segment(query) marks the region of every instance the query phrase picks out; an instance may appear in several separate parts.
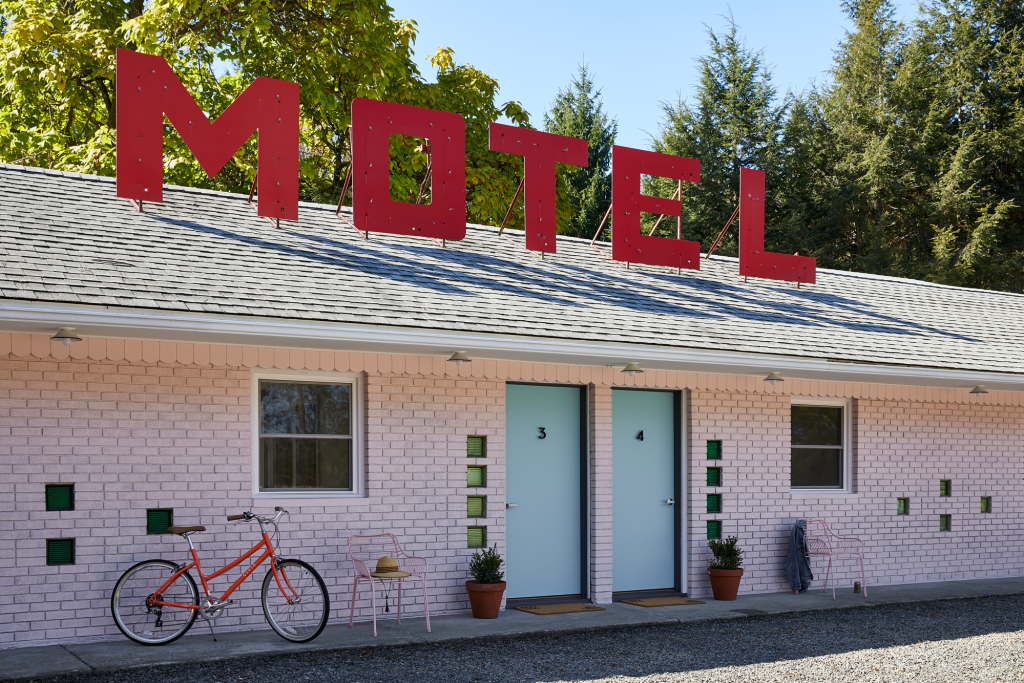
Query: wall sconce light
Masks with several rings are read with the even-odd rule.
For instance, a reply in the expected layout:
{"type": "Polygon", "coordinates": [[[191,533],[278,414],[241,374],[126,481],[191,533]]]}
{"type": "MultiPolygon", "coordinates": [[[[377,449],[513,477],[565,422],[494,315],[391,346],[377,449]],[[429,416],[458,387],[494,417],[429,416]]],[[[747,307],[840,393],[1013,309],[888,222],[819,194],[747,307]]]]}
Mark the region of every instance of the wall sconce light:
{"type": "Polygon", "coordinates": [[[626,365],[622,372],[627,374],[631,377],[633,377],[637,374],[645,371],[639,367],[638,363],[632,362],[626,365]]]}
{"type": "Polygon", "coordinates": [[[51,340],[55,341],[59,341],[65,346],[70,346],[72,343],[82,341],[82,339],[74,333],[74,328],[60,328],[56,334],[51,337],[51,340]]]}
{"type": "Polygon", "coordinates": [[[977,385],[969,392],[970,394],[977,395],[985,394],[989,393],[984,387],[984,385],[977,385]]]}
{"type": "Polygon", "coordinates": [[[772,372],[763,380],[769,383],[773,386],[780,382],[785,381],[779,372],[772,372]]]}
{"type": "Polygon", "coordinates": [[[458,368],[460,367],[464,364],[462,363],[471,361],[468,355],[465,351],[458,351],[451,356],[448,360],[450,362],[454,362],[458,368]]]}

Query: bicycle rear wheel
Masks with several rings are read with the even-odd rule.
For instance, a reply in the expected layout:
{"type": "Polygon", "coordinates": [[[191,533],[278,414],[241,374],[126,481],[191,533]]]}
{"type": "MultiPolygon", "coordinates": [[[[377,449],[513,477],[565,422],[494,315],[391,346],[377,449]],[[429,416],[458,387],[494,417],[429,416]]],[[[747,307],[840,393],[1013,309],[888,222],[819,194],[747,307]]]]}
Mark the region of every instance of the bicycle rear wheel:
{"type": "Polygon", "coordinates": [[[323,580],[311,566],[301,561],[292,559],[280,561],[276,567],[281,579],[280,588],[272,567],[264,579],[262,590],[262,605],[268,622],[279,635],[289,641],[299,643],[311,641],[319,635],[327,624],[330,608],[328,594],[323,580]]]}
{"type": "MultiPolygon", "coordinates": [[[[151,605],[148,599],[180,568],[172,562],[161,560],[148,560],[137,564],[126,571],[116,583],[111,598],[111,610],[116,625],[127,638],[144,645],[163,645],[178,639],[188,631],[197,617],[199,610],[151,605]]],[[[162,594],[161,601],[193,605],[198,604],[198,589],[190,575],[185,571],[162,594]]]]}

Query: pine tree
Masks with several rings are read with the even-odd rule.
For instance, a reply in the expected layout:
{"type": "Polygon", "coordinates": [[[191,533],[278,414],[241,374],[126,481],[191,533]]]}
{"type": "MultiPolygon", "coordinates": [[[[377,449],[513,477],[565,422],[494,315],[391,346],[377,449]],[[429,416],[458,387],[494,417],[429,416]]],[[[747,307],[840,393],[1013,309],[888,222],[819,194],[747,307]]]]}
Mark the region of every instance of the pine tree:
{"type": "Polygon", "coordinates": [[[927,233],[918,250],[921,255],[916,274],[943,283],[1024,292],[1024,93],[1021,88],[1024,71],[1024,8],[1017,0],[933,0],[925,4],[910,59],[923,93],[916,102],[922,124],[918,146],[926,149],[921,166],[930,175],[925,204],[927,233]]]}
{"type": "MultiPolygon", "coordinates": [[[[698,159],[701,163],[701,184],[683,183],[683,238],[700,241],[706,252],[737,206],[740,168],[747,167],[765,171],[768,194],[766,222],[772,226],[778,214],[772,192],[781,185],[783,161],[783,130],[790,97],[777,104],[777,93],[762,51],[749,50],[738,34],[738,27],[730,15],[726,34],[720,36],[708,28],[710,55],[698,58],[700,77],[694,106],[681,99],[673,104],[663,103],[664,120],[658,136],[653,142],[653,151],[698,159]]],[[[677,188],[677,181],[652,177],[645,184],[645,194],[669,197],[677,188]]],[[[726,254],[735,254],[737,245],[735,237],[727,236],[717,249],[726,254]]],[[[675,237],[675,221],[662,222],[657,234],[675,237]]],[[[645,223],[655,219],[645,216],[645,223]]]]}
{"type": "Polygon", "coordinates": [[[611,194],[610,170],[612,149],[617,131],[617,121],[603,112],[603,101],[587,65],[583,64],[569,86],[559,92],[549,111],[544,114],[544,127],[547,132],[588,140],[588,167],[580,167],[569,165],[560,166],[559,175],[565,189],[571,213],[566,226],[559,231],[572,236],[590,238],[596,230],[610,202],[611,194]]]}
{"type": "Polygon", "coordinates": [[[1013,0],[931,0],[922,5],[922,17],[910,30],[895,20],[890,0],[850,0],[843,5],[856,26],[837,51],[832,84],[820,100],[820,113],[827,121],[829,138],[840,156],[820,166],[815,205],[828,209],[808,219],[820,234],[829,234],[835,246],[820,265],[969,286],[1024,292],[1024,222],[1021,169],[1024,165],[1024,96],[1020,90],[1024,67],[1024,9],[1013,0]]]}

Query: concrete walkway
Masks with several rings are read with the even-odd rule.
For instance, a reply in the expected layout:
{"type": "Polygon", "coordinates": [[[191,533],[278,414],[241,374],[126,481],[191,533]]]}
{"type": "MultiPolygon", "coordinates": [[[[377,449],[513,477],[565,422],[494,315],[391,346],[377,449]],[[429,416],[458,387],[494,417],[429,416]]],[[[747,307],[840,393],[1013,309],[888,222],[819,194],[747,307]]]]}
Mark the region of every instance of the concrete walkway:
{"type": "Polygon", "coordinates": [[[818,589],[803,594],[783,593],[742,596],[733,602],[718,602],[708,597],[706,604],[655,608],[646,608],[620,603],[605,606],[606,611],[545,616],[539,616],[516,610],[507,610],[494,620],[475,620],[469,615],[442,616],[431,619],[432,633],[427,633],[422,616],[405,619],[400,627],[392,620],[378,622],[378,636],[374,638],[371,623],[357,623],[353,630],[341,623],[330,624],[316,640],[302,645],[290,644],[269,630],[220,633],[214,643],[204,622],[199,618],[188,636],[164,647],[145,647],[123,639],[110,642],[0,650],[0,680],[50,677],[77,672],[110,671],[158,665],[337,649],[356,649],[374,646],[437,642],[486,637],[547,634],[585,630],[675,624],[683,622],[722,619],[944,599],[1024,594],[1024,577],[871,587],[867,598],[846,587],[833,602],[831,590],[825,595],[818,589]]]}

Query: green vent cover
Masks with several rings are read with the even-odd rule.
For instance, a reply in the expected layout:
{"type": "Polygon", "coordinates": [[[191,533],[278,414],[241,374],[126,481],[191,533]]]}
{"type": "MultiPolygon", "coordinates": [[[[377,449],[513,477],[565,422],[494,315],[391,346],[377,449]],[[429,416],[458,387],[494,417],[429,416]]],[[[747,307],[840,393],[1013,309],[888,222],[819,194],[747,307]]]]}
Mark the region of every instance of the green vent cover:
{"type": "Polygon", "coordinates": [[[467,457],[486,457],[486,436],[467,436],[467,457]]]}
{"type": "Polygon", "coordinates": [[[74,484],[49,484],[45,486],[45,502],[47,511],[67,511],[74,510],[74,484]]]}
{"type": "Polygon", "coordinates": [[[65,539],[47,539],[46,544],[46,565],[73,565],[75,562],[75,539],[65,539]]]}
{"type": "Polygon", "coordinates": [[[147,534],[162,534],[166,533],[168,527],[173,525],[173,509],[149,509],[147,512],[147,534]]]}
{"type": "Polygon", "coordinates": [[[467,466],[467,487],[486,487],[486,468],[483,466],[467,466]]]}
{"type": "Polygon", "coordinates": [[[981,513],[991,513],[991,497],[981,497],[981,513]]]}
{"type": "Polygon", "coordinates": [[[707,539],[720,539],[722,535],[722,521],[712,520],[707,522],[707,539]]]}
{"type": "Polygon", "coordinates": [[[470,518],[480,518],[485,517],[486,503],[486,497],[482,496],[469,496],[467,499],[467,516],[470,518]]]}
{"type": "Polygon", "coordinates": [[[940,480],[940,491],[939,493],[940,497],[950,497],[952,488],[951,484],[951,480],[940,480]]]}
{"type": "Polygon", "coordinates": [[[722,442],[719,440],[714,440],[712,441],[707,441],[707,459],[721,459],[722,455],[722,442]]]}
{"type": "Polygon", "coordinates": [[[707,467],[707,486],[718,487],[722,485],[722,469],[719,467],[707,467]]]}
{"type": "Polygon", "coordinates": [[[939,530],[943,532],[947,532],[951,531],[951,515],[947,514],[943,515],[940,515],[939,526],[939,530]]]}
{"type": "Polygon", "coordinates": [[[897,498],[897,515],[909,515],[909,498],[897,498]]]}
{"type": "Polygon", "coordinates": [[[722,496],[719,494],[707,494],[707,513],[720,513],[722,510],[722,496]]]}
{"type": "Polygon", "coordinates": [[[468,527],[467,532],[467,542],[468,548],[481,548],[486,547],[486,527],[468,527]]]}

